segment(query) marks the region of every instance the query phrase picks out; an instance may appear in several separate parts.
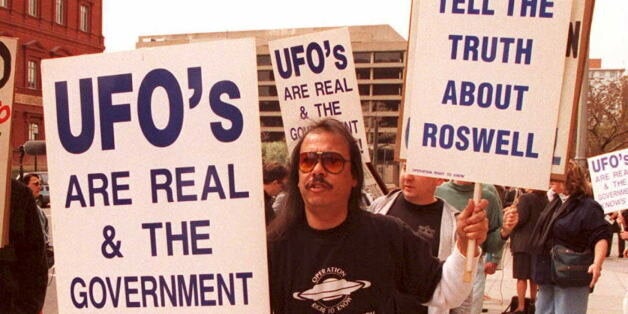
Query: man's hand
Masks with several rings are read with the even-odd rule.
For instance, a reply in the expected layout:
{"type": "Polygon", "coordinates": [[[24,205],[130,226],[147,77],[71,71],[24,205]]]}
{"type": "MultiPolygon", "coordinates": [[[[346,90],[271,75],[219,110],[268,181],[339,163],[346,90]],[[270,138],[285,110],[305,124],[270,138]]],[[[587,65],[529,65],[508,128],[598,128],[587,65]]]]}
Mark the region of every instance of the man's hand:
{"type": "Polygon", "coordinates": [[[509,207],[505,209],[503,219],[503,223],[502,227],[500,231],[500,236],[504,239],[508,238],[508,237],[511,233],[518,223],[519,219],[518,212],[516,208],[517,207],[509,207]]]}
{"type": "Polygon", "coordinates": [[[495,273],[497,269],[498,264],[493,262],[486,262],[484,266],[484,272],[489,275],[491,275],[495,273]]]}
{"type": "Polygon", "coordinates": [[[620,224],[624,224],[625,226],[625,223],[623,215],[619,214],[617,216],[617,222],[620,224]]]}
{"type": "Polygon", "coordinates": [[[488,225],[488,221],[485,210],[488,205],[488,200],[482,199],[476,206],[473,200],[469,199],[467,207],[457,216],[457,226],[456,230],[457,238],[457,246],[461,253],[466,256],[468,240],[472,239],[476,240],[476,254],[480,253],[479,246],[487,239],[488,225]]]}
{"type": "Polygon", "coordinates": [[[592,274],[592,279],[589,286],[591,288],[593,288],[597,282],[601,275],[601,271],[602,269],[601,265],[597,264],[593,263],[595,264],[591,264],[588,269],[588,273],[592,274]]]}

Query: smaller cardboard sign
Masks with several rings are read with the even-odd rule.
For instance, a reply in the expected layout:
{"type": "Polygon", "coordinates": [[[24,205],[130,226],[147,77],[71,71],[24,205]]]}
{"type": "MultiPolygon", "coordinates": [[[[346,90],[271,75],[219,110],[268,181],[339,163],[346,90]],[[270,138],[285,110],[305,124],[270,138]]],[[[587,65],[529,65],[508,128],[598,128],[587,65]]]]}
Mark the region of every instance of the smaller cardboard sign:
{"type": "Polygon", "coordinates": [[[9,216],[10,176],[11,154],[12,150],[10,145],[11,131],[12,111],[13,105],[15,60],[17,43],[17,39],[4,37],[0,37],[0,193],[3,193],[0,197],[0,247],[4,247],[9,241],[9,216]]]}
{"type": "Polygon", "coordinates": [[[281,110],[285,135],[289,151],[293,149],[295,144],[303,136],[311,122],[325,118],[331,117],[341,121],[357,140],[362,153],[363,162],[369,162],[370,158],[365,130],[349,32],[347,27],[328,31],[313,33],[305,35],[280,39],[269,42],[269,47],[281,110]]]}
{"type": "Polygon", "coordinates": [[[605,213],[628,209],[628,148],[621,150],[593,157],[587,159],[595,200],[602,205],[605,213]]]}

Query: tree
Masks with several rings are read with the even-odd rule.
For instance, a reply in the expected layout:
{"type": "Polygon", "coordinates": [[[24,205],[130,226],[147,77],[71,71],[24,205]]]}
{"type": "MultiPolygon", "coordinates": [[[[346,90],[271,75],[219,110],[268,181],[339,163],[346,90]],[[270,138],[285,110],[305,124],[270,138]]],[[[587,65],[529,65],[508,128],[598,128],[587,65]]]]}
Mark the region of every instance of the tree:
{"type": "Polygon", "coordinates": [[[623,78],[611,79],[596,79],[590,83],[587,101],[587,143],[586,156],[594,156],[614,151],[628,147],[628,115],[626,111],[628,90],[628,76],[623,78]]]}
{"type": "Polygon", "coordinates": [[[277,162],[281,164],[286,165],[288,160],[288,152],[286,143],[282,141],[276,141],[272,142],[262,142],[262,154],[263,162],[277,162]]]}

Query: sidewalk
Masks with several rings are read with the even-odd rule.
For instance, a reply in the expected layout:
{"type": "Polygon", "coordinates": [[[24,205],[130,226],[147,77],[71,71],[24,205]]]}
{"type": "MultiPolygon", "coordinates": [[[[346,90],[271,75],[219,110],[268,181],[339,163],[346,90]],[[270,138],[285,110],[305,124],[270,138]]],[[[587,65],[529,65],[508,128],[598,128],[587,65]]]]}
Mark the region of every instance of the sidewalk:
{"type": "MultiPolygon", "coordinates": [[[[622,304],[624,297],[628,292],[628,258],[617,258],[617,238],[615,235],[612,247],[611,256],[606,259],[603,265],[602,275],[589,299],[587,313],[590,314],[622,314],[622,304]]],[[[503,269],[498,271],[494,274],[487,277],[485,292],[484,308],[489,310],[487,313],[492,314],[502,313],[508,305],[512,296],[516,296],[516,280],[512,278],[512,255],[507,248],[504,253],[503,269]]]]}

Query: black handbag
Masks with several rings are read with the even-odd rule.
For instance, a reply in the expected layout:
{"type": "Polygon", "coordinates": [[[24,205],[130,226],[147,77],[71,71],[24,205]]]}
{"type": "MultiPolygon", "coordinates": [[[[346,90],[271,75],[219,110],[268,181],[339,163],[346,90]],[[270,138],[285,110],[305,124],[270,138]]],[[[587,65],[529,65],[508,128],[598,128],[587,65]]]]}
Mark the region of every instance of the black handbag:
{"type": "Polygon", "coordinates": [[[552,272],[551,270],[552,280],[556,285],[563,287],[575,287],[588,286],[592,280],[592,274],[588,274],[588,269],[591,264],[593,264],[594,257],[591,250],[587,250],[583,252],[577,252],[564,246],[558,244],[553,246],[550,252],[552,263],[551,262],[552,272]]]}

